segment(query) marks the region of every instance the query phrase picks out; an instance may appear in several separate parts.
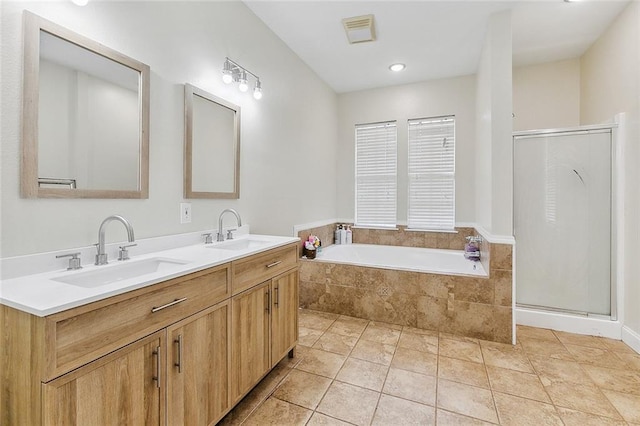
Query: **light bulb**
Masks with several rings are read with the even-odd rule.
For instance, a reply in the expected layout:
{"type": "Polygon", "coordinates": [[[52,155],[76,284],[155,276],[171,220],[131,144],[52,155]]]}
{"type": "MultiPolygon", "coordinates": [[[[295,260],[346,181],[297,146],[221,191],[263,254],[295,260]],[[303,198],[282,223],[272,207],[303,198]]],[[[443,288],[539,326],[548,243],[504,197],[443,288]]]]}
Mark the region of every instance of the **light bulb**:
{"type": "Polygon", "coordinates": [[[229,60],[227,59],[224,64],[222,72],[223,76],[222,79],[225,84],[230,84],[233,80],[233,74],[229,60]]]}
{"type": "Polygon", "coordinates": [[[257,79],[253,94],[254,98],[257,100],[261,99],[263,95],[261,86],[261,82],[258,80],[257,79]]]}
{"type": "Polygon", "coordinates": [[[248,88],[247,76],[246,71],[242,70],[238,79],[239,85],[238,87],[241,92],[247,92],[248,88]]]}

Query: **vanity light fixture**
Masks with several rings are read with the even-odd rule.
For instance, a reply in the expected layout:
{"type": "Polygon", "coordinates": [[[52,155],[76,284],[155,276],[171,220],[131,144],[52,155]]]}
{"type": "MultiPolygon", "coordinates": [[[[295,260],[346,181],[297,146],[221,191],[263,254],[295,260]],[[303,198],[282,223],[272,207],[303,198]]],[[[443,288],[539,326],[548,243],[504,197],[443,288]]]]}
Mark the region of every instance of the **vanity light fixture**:
{"type": "Polygon", "coordinates": [[[390,64],[389,69],[394,72],[399,72],[405,69],[406,67],[406,65],[402,63],[395,63],[391,65],[390,64]]]}
{"type": "Polygon", "coordinates": [[[229,84],[233,82],[238,82],[238,89],[242,92],[247,92],[249,88],[248,76],[250,75],[256,80],[253,95],[256,100],[261,99],[263,94],[260,79],[258,76],[227,57],[224,63],[222,72],[223,76],[222,78],[224,83],[229,84]]]}

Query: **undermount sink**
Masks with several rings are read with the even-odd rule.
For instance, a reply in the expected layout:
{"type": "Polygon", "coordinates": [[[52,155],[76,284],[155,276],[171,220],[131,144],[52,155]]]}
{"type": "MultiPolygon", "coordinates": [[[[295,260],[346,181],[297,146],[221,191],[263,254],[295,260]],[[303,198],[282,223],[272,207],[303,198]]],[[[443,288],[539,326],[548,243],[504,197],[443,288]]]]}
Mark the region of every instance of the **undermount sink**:
{"type": "Polygon", "coordinates": [[[243,239],[235,241],[228,241],[217,245],[209,246],[207,248],[223,250],[236,251],[259,248],[269,244],[269,241],[249,238],[250,239],[243,239]]]}
{"type": "Polygon", "coordinates": [[[100,267],[97,269],[66,276],[64,275],[52,278],[52,280],[85,288],[93,288],[103,286],[115,282],[137,277],[148,274],[161,271],[168,271],[179,266],[189,263],[189,262],[181,260],[166,258],[151,258],[141,260],[122,263],[117,265],[100,267]]]}

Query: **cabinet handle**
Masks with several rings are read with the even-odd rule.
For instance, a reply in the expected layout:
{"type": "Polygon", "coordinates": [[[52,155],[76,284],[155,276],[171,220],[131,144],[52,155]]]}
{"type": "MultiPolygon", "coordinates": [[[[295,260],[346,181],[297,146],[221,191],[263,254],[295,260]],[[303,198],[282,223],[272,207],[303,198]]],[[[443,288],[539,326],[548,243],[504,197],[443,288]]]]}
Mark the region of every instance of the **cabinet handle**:
{"type": "Polygon", "coordinates": [[[279,287],[275,287],[274,289],[275,293],[275,298],[274,305],[277,306],[279,305],[279,287]]]}
{"type": "Polygon", "coordinates": [[[270,311],[271,298],[270,297],[270,292],[268,289],[266,292],[266,310],[268,314],[270,311]]]}
{"type": "Polygon", "coordinates": [[[156,382],[156,387],[159,388],[161,387],[161,348],[159,345],[153,352],[153,354],[156,358],[156,376],[152,377],[152,380],[156,382]]]}
{"type": "Polygon", "coordinates": [[[188,299],[185,297],[186,298],[176,299],[173,301],[164,305],[157,307],[152,307],[151,312],[154,313],[164,309],[175,305],[185,301],[188,299]]]}
{"type": "Polygon", "coordinates": [[[182,335],[180,334],[174,341],[175,344],[177,344],[178,350],[178,355],[177,362],[174,363],[174,366],[178,367],[178,373],[182,373],[182,359],[183,355],[182,350],[182,335]]]}
{"type": "Polygon", "coordinates": [[[282,263],[282,261],[277,261],[275,262],[274,262],[265,266],[268,268],[271,268],[278,265],[282,263]]]}

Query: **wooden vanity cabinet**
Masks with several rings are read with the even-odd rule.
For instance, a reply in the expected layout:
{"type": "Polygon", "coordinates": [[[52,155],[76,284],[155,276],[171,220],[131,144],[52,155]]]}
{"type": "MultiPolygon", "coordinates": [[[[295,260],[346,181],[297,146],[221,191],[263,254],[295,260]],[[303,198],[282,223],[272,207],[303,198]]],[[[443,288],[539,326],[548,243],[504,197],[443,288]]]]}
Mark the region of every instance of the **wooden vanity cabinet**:
{"type": "Polygon", "coordinates": [[[0,304],[0,323],[2,330],[0,345],[0,425],[209,425],[217,422],[281,359],[297,344],[298,274],[295,243],[285,246],[45,317],[40,317],[0,304]],[[233,289],[236,277],[240,284],[233,289]]]}
{"type": "Polygon", "coordinates": [[[232,356],[232,400],[234,404],[247,394],[264,376],[275,365],[288,354],[292,355],[298,336],[297,316],[298,310],[298,269],[295,267],[287,271],[232,297],[232,333],[231,340],[232,356]]]}

